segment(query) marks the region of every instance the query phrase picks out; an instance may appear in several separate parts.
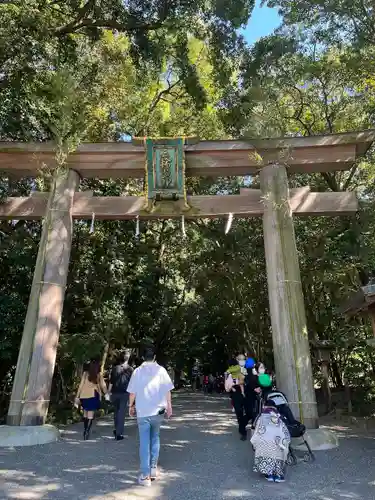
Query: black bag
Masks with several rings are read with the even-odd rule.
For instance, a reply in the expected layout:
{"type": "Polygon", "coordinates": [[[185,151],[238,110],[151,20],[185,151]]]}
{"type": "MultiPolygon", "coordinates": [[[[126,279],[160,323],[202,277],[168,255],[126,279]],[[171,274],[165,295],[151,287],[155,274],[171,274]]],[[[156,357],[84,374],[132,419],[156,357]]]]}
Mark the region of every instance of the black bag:
{"type": "Polygon", "coordinates": [[[130,366],[120,365],[113,367],[111,377],[112,393],[126,393],[127,389],[133,370],[130,366]]]}

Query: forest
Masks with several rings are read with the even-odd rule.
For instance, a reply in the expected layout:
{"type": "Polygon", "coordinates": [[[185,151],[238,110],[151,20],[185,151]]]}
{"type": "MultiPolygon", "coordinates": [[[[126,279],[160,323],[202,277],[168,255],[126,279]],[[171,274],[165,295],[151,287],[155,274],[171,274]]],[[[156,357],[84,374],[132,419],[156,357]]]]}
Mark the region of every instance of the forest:
{"type": "MultiPolygon", "coordinates": [[[[250,46],[242,33],[252,15],[254,0],[11,0],[0,3],[0,141],[54,141],[57,151],[73,151],[80,142],[126,141],[137,136],[191,136],[208,139],[309,136],[375,128],[375,25],[371,0],[264,0],[264,5],[278,9],[282,20],[279,28],[250,46]]],[[[183,239],[179,220],[141,222],[139,238],[135,238],[135,221],[96,221],[92,232],[89,222],[76,221],[53,387],[51,419],[63,418],[58,410],[71,407],[72,395],[84,362],[98,356],[106,364],[118,348],[154,343],[161,362],[189,373],[196,358],[214,372],[223,370],[234,352],[244,350],[273,366],[262,221],[255,219],[235,219],[228,235],[224,234],[226,220],[197,219],[186,223],[186,235],[183,239]]],[[[375,266],[375,163],[373,148],[347,172],[291,175],[290,187],[309,185],[316,191],[356,191],[360,201],[360,213],[351,217],[295,219],[295,225],[310,341],[331,344],[330,382],[333,390],[351,389],[354,412],[369,414],[375,410],[375,351],[366,341],[373,336],[369,317],[346,318],[339,309],[348,297],[369,281],[375,266]]],[[[41,232],[40,221],[0,221],[0,419],[6,415],[41,232]]],[[[188,194],[237,194],[242,186],[258,187],[258,176],[211,179],[188,178],[188,194]]],[[[142,195],[144,187],[143,179],[124,180],[83,180],[79,188],[104,196],[142,195]]],[[[41,174],[36,180],[13,178],[0,173],[0,201],[8,196],[24,196],[49,189],[49,176],[41,174]]],[[[317,385],[321,377],[318,360],[312,349],[317,385]]]]}

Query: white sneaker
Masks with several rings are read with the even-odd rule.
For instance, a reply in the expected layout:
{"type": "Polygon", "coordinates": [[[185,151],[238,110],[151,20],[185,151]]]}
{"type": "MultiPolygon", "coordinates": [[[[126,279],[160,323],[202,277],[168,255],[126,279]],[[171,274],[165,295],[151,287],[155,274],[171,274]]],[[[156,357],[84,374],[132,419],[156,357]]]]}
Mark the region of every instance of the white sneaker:
{"type": "Polygon", "coordinates": [[[158,473],[157,467],[153,468],[151,468],[151,472],[150,476],[151,480],[152,481],[156,479],[157,479],[158,473]]]}
{"type": "Polygon", "coordinates": [[[138,480],[139,485],[147,487],[150,487],[151,485],[151,481],[150,477],[146,477],[140,476],[138,480]]]}
{"type": "Polygon", "coordinates": [[[284,476],[275,476],[274,482],[275,481],[277,483],[284,483],[285,481],[285,480],[284,476]]]}

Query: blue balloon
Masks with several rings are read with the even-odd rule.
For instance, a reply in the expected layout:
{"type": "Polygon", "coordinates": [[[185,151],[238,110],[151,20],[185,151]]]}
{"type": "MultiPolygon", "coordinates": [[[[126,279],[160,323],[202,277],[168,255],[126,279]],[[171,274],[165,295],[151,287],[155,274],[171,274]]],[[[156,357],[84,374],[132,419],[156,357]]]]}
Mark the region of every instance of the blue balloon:
{"type": "Polygon", "coordinates": [[[249,358],[246,360],[245,367],[247,369],[252,369],[255,365],[255,360],[253,358],[249,358]]]}

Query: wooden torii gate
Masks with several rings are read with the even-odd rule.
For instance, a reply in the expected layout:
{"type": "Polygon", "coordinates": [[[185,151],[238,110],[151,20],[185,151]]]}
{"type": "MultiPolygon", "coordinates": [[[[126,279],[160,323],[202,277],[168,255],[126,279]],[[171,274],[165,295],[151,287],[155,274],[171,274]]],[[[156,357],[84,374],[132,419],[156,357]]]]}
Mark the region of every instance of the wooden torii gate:
{"type": "MultiPolygon", "coordinates": [[[[338,171],[350,169],[357,158],[365,153],[375,138],[375,130],[343,134],[302,138],[290,138],[243,141],[185,141],[178,143],[174,140],[137,141],[130,143],[81,144],[68,158],[67,169],[57,174],[51,194],[35,193],[25,198],[8,198],[0,206],[0,219],[45,219],[37,260],[7,420],[8,425],[43,425],[48,411],[70,255],[74,219],[91,219],[93,212],[96,219],[173,218],[211,218],[228,216],[247,217],[262,216],[275,364],[279,386],[288,396],[292,409],[308,428],[318,428],[318,420],[303,296],[292,216],[335,216],[356,213],[358,206],[355,194],[346,192],[311,192],[309,187],[288,190],[288,174],[338,171]],[[221,176],[250,175],[260,173],[260,189],[242,189],[239,195],[185,196],[184,176],[221,176]],[[77,192],[80,178],[141,178],[145,176],[145,162],[147,166],[148,197],[97,197],[88,192],[77,192]],[[157,170],[161,165],[167,166],[165,179],[157,170]],[[158,201],[169,196],[170,201],[158,208],[158,201]]],[[[52,170],[56,167],[55,150],[52,144],[0,143],[0,171],[23,177],[36,177],[42,164],[52,170]]]]}

